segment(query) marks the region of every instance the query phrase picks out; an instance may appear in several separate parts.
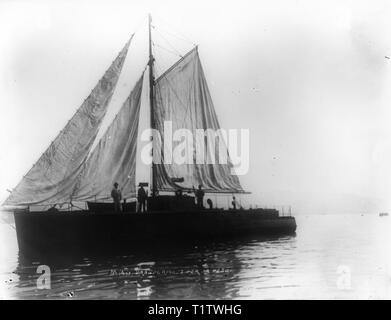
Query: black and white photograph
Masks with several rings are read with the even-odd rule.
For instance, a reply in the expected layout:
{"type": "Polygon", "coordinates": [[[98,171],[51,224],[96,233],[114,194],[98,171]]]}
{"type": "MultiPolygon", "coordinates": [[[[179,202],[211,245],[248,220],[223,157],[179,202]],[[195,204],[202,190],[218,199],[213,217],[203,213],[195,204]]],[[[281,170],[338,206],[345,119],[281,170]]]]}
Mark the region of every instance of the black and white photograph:
{"type": "Polygon", "coordinates": [[[178,318],[212,315],[244,315],[246,300],[391,300],[391,95],[391,2],[386,0],[260,0],[166,0],[13,0],[0,0],[0,300],[147,300],[141,312],[146,316],[178,318]],[[184,307],[174,301],[195,301],[184,307]]]}

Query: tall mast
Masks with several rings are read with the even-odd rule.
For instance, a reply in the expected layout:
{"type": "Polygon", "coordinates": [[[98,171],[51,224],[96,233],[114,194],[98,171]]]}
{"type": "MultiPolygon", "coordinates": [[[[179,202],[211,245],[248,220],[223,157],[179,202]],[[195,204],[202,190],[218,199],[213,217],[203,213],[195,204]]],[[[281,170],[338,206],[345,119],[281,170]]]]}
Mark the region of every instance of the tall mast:
{"type": "MultiPolygon", "coordinates": [[[[150,103],[150,123],[151,129],[155,129],[154,114],[154,59],[152,51],[152,41],[151,28],[152,18],[150,13],[149,15],[148,23],[149,37],[149,64],[148,62],[149,68],[149,81],[150,103]]],[[[152,164],[151,181],[152,185],[151,186],[152,196],[155,196],[156,186],[155,163],[154,165],[153,158],[154,146],[155,142],[153,142],[152,146],[152,164]]]]}

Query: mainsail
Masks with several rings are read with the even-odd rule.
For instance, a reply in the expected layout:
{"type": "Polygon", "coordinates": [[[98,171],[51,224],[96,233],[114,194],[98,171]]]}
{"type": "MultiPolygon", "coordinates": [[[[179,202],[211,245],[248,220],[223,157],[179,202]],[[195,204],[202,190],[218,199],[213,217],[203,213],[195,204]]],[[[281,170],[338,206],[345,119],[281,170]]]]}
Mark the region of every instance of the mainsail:
{"type": "Polygon", "coordinates": [[[140,108],[143,76],[141,76],[131,93],[110,125],[100,141],[89,157],[80,176],[72,199],[79,201],[91,199],[100,200],[107,200],[111,199],[110,193],[111,187],[114,182],[118,182],[121,187],[123,198],[130,198],[135,196],[135,179],[136,157],[137,138],[140,108]]]}
{"type": "Polygon", "coordinates": [[[92,145],[95,139],[120,75],[129,46],[133,36],[132,36],[87,98],[74,115],[48,148],[15,188],[4,203],[4,205],[17,205],[50,204],[69,202],[75,184],[92,145]]]}
{"type": "MultiPolygon", "coordinates": [[[[172,121],[172,131],[184,128],[190,130],[195,138],[197,129],[211,129],[216,131],[220,128],[199,57],[197,48],[196,47],[156,80],[155,91],[156,106],[154,110],[155,127],[159,132],[164,145],[164,121],[172,121]]],[[[194,158],[194,164],[161,163],[155,165],[156,189],[167,191],[174,191],[180,188],[188,189],[201,184],[207,192],[243,192],[238,177],[231,174],[232,165],[228,156],[227,163],[203,164],[197,164],[194,158]],[[180,184],[177,178],[184,179],[180,184]]],[[[164,154],[161,155],[164,163],[164,154]]],[[[216,153],[215,159],[219,159],[216,153]]]]}

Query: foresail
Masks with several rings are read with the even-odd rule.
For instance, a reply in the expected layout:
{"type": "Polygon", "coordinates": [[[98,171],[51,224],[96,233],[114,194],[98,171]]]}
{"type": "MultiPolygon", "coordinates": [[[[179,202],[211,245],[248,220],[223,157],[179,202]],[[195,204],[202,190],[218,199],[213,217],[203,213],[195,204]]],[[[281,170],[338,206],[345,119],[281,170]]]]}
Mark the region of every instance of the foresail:
{"type": "MultiPolygon", "coordinates": [[[[216,131],[220,128],[198,54],[197,48],[195,48],[156,80],[155,91],[156,107],[154,111],[155,126],[159,132],[164,145],[164,121],[172,121],[172,131],[185,128],[189,130],[196,137],[196,129],[211,129],[216,131]]],[[[194,160],[193,164],[176,164],[173,160],[173,164],[155,164],[155,177],[158,190],[174,191],[179,188],[189,189],[200,184],[209,192],[243,192],[238,177],[231,174],[232,165],[228,156],[227,163],[199,164],[194,160]]],[[[164,162],[164,154],[161,154],[164,162]]]]}
{"type": "Polygon", "coordinates": [[[9,206],[16,205],[51,204],[69,202],[77,178],[81,170],[92,145],[95,139],[119,78],[130,43],[132,39],[130,39],[87,98],[79,108],[71,119],[39,159],[12,192],[3,205],[9,206]]]}
{"type": "Polygon", "coordinates": [[[136,158],[137,138],[143,77],[143,75],[138,81],[117,115],[89,157],[81,174],[72,199],[79,201],[90,200],[107,200],[111,198],[110,193],[114,182],[118,182],[122,192],[123,198],[131,198],[135,196],[135,178],[136,158]]]}

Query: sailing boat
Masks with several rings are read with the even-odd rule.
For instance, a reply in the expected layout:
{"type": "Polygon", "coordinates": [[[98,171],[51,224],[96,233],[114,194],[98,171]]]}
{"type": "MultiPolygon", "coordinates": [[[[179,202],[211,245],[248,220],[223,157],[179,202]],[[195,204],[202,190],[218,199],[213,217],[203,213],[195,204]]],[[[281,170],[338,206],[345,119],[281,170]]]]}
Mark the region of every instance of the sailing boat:
{"type": "MultiPolygon", "coordinates": [[[[136,158],[139,121],[144,78],[144,71],[117,115],[95,148],[91,151],[120,75],[133,35],[129,40],[87,98],[51,144],[11,193],[3,205],[8,206],[28,206],[23,209],[15,209],[14,214],[19,248],[73,246],[123,245],[135,239],[139,241],[165,239],[200,239],[241,235],[290,234],[295,232],[296,222],[293,216],[280,216],[276,209],[222,209],[211,206],[208,210],[196,205],[194,196],[173,194],[179,190],[188,192],[200,184],[206,193],[220,193],[233,194],[244,193],[237,176],[231,173],[232,165],[230,161],[224,164],[181,164],[161,162],[151,164],[151,193],[147,200],[147,213],[136,213],[136,200],[124,203],[122,212],[115,212],[110,193],[113,182],[118,182],[121,187],[123,199],[136,199],[136,158]],[[31,206],[49,206],[49,210],[32,211],[31,206]],[[89,209],[82,209],[75,206],[75,202],[86,202],[89,209]],[[69,210],[57,210],[66,206],[69,210]]],[[[194,48],[158,77],[154,78],[154,57],[152,51],[151,26],[151,16],[149,16],[149,60],[146,69],[149,73],[150,126],[164,136],[164,121],[171,121],[173,129],[185,128],[193,132],[199,128],[216,130],[220,128],[198,53],[198,47],[194,48]]],[[[153,148],[153,156],[161,152],[153,148]]]]}

